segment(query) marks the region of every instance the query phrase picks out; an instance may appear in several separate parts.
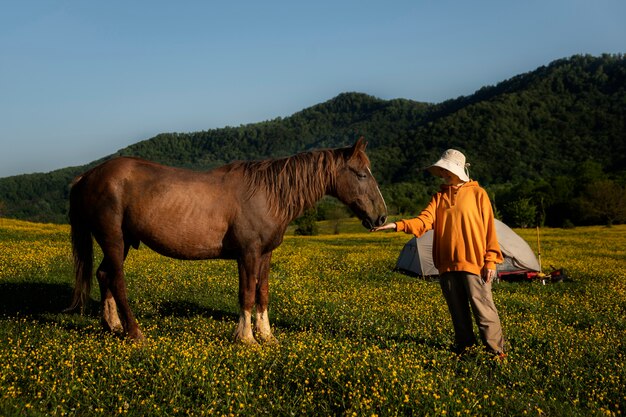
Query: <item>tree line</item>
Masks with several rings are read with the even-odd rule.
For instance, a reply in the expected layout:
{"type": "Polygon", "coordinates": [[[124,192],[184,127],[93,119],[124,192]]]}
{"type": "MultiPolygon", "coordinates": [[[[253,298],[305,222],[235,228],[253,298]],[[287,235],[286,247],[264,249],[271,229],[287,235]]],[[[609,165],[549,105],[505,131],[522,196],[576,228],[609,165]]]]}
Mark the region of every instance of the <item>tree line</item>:
{"type": "MultiPolygon", "coordinates": [[[[463,96],[436,104],[401,99],[385,100],[359,93],[346,93],[286,117],[257,123],[190,133],[165,133],[125,148],[103,159],[124,155],[136,156],[174,166],[205,170],[236,160],[280,157],[311,149],[349,145],[360,136],[366,136],[373,172],[393,214],[417,215],[440,184],[422,170],[448,148],[456,148],[465,153],[471,165],[470,172],[491,194],[498,215],[511,226],[544,225],[562,227],[586,224],[608,224],[626,221],[624,194],[626,178],[626,60],[623,55],[577,56],[556,61],[492,86],[486,86],[467,97],[463,96]]],[[[80,167],[74,167],[43,174],[24,175],[0,179],[1,215],[38,221],[66,222],[68,187],[74,176],[103,160],[80,167]]],[[[335,204],[325,200],[316,217],[336,215],[335,204]]]]}

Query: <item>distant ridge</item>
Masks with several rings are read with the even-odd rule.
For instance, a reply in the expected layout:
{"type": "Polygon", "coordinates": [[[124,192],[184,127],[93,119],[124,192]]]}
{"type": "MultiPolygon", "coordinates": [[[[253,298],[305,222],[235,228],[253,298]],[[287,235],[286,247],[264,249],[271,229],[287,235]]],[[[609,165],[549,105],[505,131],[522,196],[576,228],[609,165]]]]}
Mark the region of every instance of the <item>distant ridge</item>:
{"type": "Polygon", "coordinates": [[[471,174],[484,185],[517,184],[526,181],[544,181],[557,176],[575,178],[584,162],[594,161],[606,175],[616,178],[626,177],[626,59],[621,55],[578,56],[558,60],[527,73],[517,75],[494,86],[486,86],[469,96],[463,96],[437,104],[416,102],[404,99],[384,100],[361,93],[348,92],[285,117],[259,123],[188,133],[164,133],[132,145],[84,166],[66,168],[48,173],[0,178],[0,212],[3,216],[46,222],[66,222],[68,186],[75,175],[104,160],[121,155],[132,155],[171,165],[196,169],[208,169],[235,160],[279,157],[310,149],[348,145],[361,135],[366,137],[374,174],[386,190],[400,183],[429,184],[430,179],[416,170],[435,160],[442,150],[452,147],[462,150],[471,162],[471,174]]]}

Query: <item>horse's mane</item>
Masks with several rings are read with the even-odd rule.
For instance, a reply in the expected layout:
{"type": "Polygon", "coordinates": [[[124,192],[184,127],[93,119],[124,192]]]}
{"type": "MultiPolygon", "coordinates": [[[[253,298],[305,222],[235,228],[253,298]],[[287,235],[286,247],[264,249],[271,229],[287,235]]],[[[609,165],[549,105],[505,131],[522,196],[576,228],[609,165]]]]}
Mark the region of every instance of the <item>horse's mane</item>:
{"type": "Polygon", "coordinates": [[[304,210],[313,206],[329,190],[335,189],[335,178],[337,169],[344,160],[341,153],[342,149],[328,149],[301,153],[284,158],[255,161],[239,162],[244,172],[245,181],[248,187],[248,198],[259,192],[265,193],[268,197],[268,203],[271,213],[284,220],[288,221],[300,215],[304,210]]]}

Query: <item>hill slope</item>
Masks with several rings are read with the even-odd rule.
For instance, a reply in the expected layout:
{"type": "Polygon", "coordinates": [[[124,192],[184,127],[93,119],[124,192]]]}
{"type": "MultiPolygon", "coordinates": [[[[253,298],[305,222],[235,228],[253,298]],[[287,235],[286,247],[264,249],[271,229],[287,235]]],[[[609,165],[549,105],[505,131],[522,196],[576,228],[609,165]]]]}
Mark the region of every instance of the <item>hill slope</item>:
{"type": "MultiPolygon", "coordinates": [[[[137,143],[103,159],[124,155],[133,155],[167,164],[195,169],[208,169],[234,160],[279,157],[314,148],[344,146],[363,134],[369,142],[368,150],[375,176],[388,191],[400,183],[431,184],[431,179],[416,171],[437,159],[442,150],[453,147],[464,151],[472,164],[471,175],[487,185],[514,184],[530,181],[543,181],[557,177],[578,178],[581,165],[593,161],[604,173],[614,177],[623,176],[626,164],[626,58],[621,55],[605,55],[601,57],[577,56],[556,61],[525,74],[521,74],[494,86],[484,87],[469,97],[461,97],[438,104],[421,103],[402,99],[384,100],[358,93],[344,93],[328,101],[303,110],[290,116],[260,123],[189,133],[168,133],[137,143]]],[[[74,176],[100,161],[88,165],[64,169],[45,174],[24,175],[0,179],[0,201],[4,203],[3,216],[42,221],[66,222],[68,186],[74,176]]],[[[425,194],[426,188],[417,186],[425,194]]]]}

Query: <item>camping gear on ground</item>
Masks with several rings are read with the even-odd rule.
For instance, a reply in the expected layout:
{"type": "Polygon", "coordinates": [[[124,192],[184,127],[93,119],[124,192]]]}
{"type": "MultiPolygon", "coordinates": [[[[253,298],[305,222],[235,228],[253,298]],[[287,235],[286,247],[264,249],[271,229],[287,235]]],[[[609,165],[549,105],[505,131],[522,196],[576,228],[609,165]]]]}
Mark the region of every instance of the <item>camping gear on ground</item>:
{"type": "Polygon", "coordinates": [[[564,282],[571,281],[571,278],[569,277],[564,269],[554,269],[554,266],[553,268],[554,270],[548,274],[549,280],[551,283],[564,282]]]}
{"type": "MultiPolygon", "coordinates": [[[[495,222],[497,238],[505,261],[497,266],[498,278],[505,280],[533,279],[540,273],[541,269],[538,261],[529,245],[507,225],[496,219],[495,222]]],[[[434,265],[432,257],[432,248],[433,230],[429,231],[419,238],[413,237],[403,248],[397,260],[396,269],[414,275],[426,277],[438,276],[439,272],[434,265]]]]}

